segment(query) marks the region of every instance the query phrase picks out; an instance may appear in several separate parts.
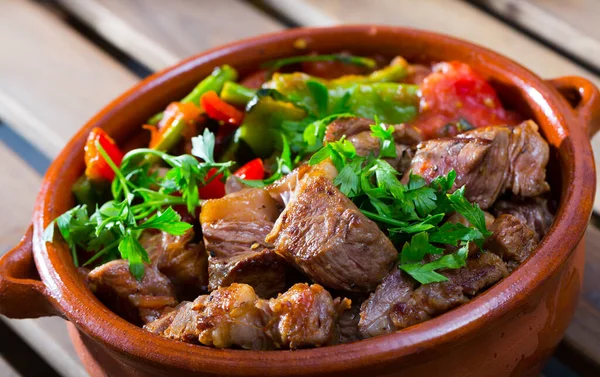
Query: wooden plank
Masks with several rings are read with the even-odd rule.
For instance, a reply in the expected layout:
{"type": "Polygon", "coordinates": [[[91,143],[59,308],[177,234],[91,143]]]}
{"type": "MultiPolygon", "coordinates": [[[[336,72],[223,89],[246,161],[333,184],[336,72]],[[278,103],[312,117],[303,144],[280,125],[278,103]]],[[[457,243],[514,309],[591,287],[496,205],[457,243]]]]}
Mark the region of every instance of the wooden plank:
{"type": "MultiPolygon", "coordinates": [[[[600,85],[600,78],[594,75],[560,55],[465,2],[444,0],[399,1],[391,0],[376,0],[367,2],[358,0],[300,0],[293,2],[282,2],[275,0],[265,0],[269,5],[293,20],[304,26],[331,25],[343,23],[370,23],[398,25],[432,30],[457,36],[491,48],[510,57],[545,77],[555,77],[565,75],[582,75],[600,85]]],[[[600,280],[600,231],[591,227],[586,239],[588,246],[584,292],[575,318],[565,337],[566,343],[581,356],[600,366],[600,299],[600,280]]],[[[597,161],[600,161],[600,137],[598,136],[592,141],[597,161]]],[[[596,196],[595,210],[600,210],[600,195],[596,196]]]]}
{"type": "MultiPolygon", "coordinates": [[[[594,75],[561,55],[483,12],[473,6],[458,0],[430,0],[408,1],[384,0],[363,1],[359,0],[299,0],[292,2],[286,2],[274,0],[263,0],[266,4],[303,26],[325,26],[346,23],[356,24],[365,23],[387,24],[426,29],[456,36],[490,48],[511,58],[543,77],[552,78],[567,75],[578,75],[588,78],[600,86],[600,77],[594,75]]],[[[592,139],[596,161],[600,161],[600,134],[592,139]]],[[[600,213],[600,194],[596,194],[594,209],[600,213]]],[[[600,170],[597,175],[600,182],[600,170]]]]}
{"type": "Polygon", "coordinates": [[[85,22],[106,39],[130,55],[154,70],[158,70],[175,63],[186,57],[215,46],[256,35],[280,30],[282,25],[245,2],[234,0],[205,0],[201,1],[179,0],[170,0],[168,6],[161,0],[60,0],[61,4],[85,22]]]}
{"type": "Polygon", "coordinates": [[[21,374],[16,371],[0,354],[0,375],[6,377],[21,377],[21,374]]]}
{"type": "MultiPolygon", "coordinates": [[[[34,201],[41,181],[41,177],[4,144],[0,141],[0,161],[2,161],[2,173],[6,178],[0,186],[0,211],[4,214],[10,214],[0,217],[0,256],[17,244],[24,233],[30,220],[34,201]]],[[[19,320],[11,320],[3,317],[2,319],[16,332],[54,368],[63,375],[75,377],[87,375],[77,356],[68,336],[64,320],[57,318],[50,318],[19,320]]],[[[0,368],[0,375],[5,376],[4,371],[0,368]]]]}
{"type": "Polygon", "coordinates": [[[16,245],[25,232],[30,222],[34,203],[41,181],[41,177],[4,144],[0,141],[0,161],[2,161],[2,174],[4,178],[0,187],[0,211],[3,215],[0,219],[0,256],[16,245]]]}
{"type": "Polygon", "coordinates": [[[65,321],[57,317],[48,317],[33,319],[12,320],[2,317],[1,319],[7,323],[25,342],[41,356],[45,359],[47,363],[64,377],[82,377],[89,376],[79,359],[68,335],[65,321]]]}
{"type": "Polygon", "coordinates": [[[0,44],[2,51],[0,62],[0,116],[41,150],[54,157],[75,131],[104,105],[139,80],[132,73],[71,29],[47,10],[32,2],[20,0],[0,0],[0,44]]]}
{"type": "Polygon", "coordinates": [[[525,28],[542,38],[596,68],[600,70],[600,30],[597,26],[597,17],[600,13],[600,2],[593,0],[474,0],[494,12],[525,28]]]}

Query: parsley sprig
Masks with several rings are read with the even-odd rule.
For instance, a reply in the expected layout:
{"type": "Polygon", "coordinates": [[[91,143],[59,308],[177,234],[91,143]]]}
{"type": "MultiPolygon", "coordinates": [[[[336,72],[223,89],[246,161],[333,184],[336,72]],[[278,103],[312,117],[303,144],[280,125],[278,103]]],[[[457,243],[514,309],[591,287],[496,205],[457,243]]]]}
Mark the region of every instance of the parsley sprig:
{"type": "Polygon", "coordinates": [[[44,231],[44,241],[53,242],[56,227],[70,248],[75,265],[79,266],[78,251],[82,250],[95,253],[82,265],[87,266],[100,260],[106,262],[120,257],[128,261],[131,273],[140,281],[144,275],[144,262],[150,262],[148,254],[138,240],[144,229],[157,229],[173,235],[181,235],[191,228],[191,224],[181,221],[181,216],[171,207],[177,205],[185,205],[191,215],[201,203],[198,194],[199,187],[206,184],[221,173],[226,177],[233,162],[215,162],[214,156],[215,136],[206,129],[202,135],[192,138],[192,155],[173,156],[161,151],[146,148],[134,149],[125,155],[120,167],[117,167],[99,143],[95,145],[115,173],[111,188],[113,199],[94,209],[90,216],[86,205],[78,205],[56,218],[44,231]],[[156,172],[150,173],[157,158],[161,159],[169,168],[162,176],[156,172]],[[207,179],[207,173],[213,168],[217,172],[207,179]]]}
{"type": "Polygon", "coordinates": [[[339,172],[334,182],[345,195],[352,199],[366,216],[378,223],[396,245],[401,247],[399,268],[421,283],[425,284],[448,280],[437,270],[461,268],[466,264],[469,243],[474,241],[481,249],[484,241],[490,234],[486,227],[484,214],[477,204],[470,203],[464,196],[464,186],[448,195],[456,179],[456,171],[451,171],[445,176],[438,177],[428,184],[423,177],[409,173],[408,184],[402,184],[399,174],[385,159],[396,158],[396,153],[392,127],[387,127],[376,120],[375,124],[371,126],[372,136],[380,140],[379,155],[358,156],[352,143],[345,139],[326,144],[310,158],[309,164],[314,165],[326,159],[330,159],[339,172]],[[456,212],[465,217],[472,226],[442,222],[451,212],[456,212]],[[459,250],[450,254],[442,255],[446,246],[457,246],[459,250]],[[429,264],[424,262],[426,255],[431,255],[429,264]]]}

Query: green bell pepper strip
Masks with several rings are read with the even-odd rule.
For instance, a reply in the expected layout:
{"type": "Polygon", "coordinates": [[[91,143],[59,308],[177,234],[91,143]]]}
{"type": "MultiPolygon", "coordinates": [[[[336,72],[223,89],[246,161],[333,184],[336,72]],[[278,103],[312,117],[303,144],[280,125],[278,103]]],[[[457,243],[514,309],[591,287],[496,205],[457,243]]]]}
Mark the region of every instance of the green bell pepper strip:
{"type": "MultiPolygon", "coordinates": [[[[189,102],[193,103],[198,106],[201,96],[208,91],[213,91],[220,93],[225,83],[229,81],[235,81],[238,77],[237,71],[232,67],[228,65],[223,65],[214,69],[211,74],[201,81],[188,95],[183,98],[180,102],[184,103],[189,102]]],[[[148,120],[148,124],[155,125],[162,119],[163,114],[162,112],[155,115],[148,120]]]]}
{"type": "Polygon", "coordinates": [[[253,106],[247,111],[244,119],[244,123],[240,127],[236,135],[239,139],[244,140],[258,157],[265,158],[269,157],[273,150],[281,147],[281,135],[280,137],[281,124],[285,121],[298,121],[305,118],[307,114],[304,110],[299,108],[288,102],[280,101],[274,99],[270,97],[263,97],[253,106]]]}
{"type": "Polygon", "coordinates": [[[256,91],[240,84],[230,81],[225,83],[221,91],[220,98],[224,101],[230,104],[238,106],[245,106],[252,98],[255,95],[256,91]]]}

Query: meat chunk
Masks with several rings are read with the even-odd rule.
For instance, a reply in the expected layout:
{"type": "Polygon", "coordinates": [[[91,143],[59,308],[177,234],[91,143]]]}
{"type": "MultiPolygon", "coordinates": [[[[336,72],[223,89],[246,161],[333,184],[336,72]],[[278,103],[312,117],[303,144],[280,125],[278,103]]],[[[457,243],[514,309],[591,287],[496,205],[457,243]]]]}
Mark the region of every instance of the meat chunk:
{"type": "Polygon", "coordinates": [[[247,349],[264,350],[275,348],[296,348],[329,344],[335,343],[338,339],[337,322],[340,313],[350,307],[350,300],[337,298],[333,299],[328,291],[319,285],[297,284],[284,293],[270,300],[260,299],[250,285],[234,283],[228,287],[219,288],[208,295],[199,296],[194,302],[181,303],[175,310],[166,313],[160,318],[144,327],[148,331],[167,338],[221,348],[236,346],[247,349]]]}
{"type": "Polygon", "coordinates": [[[530,255],[537,245],[537,238],[536,233],[523,222],[513,215],[505,214],[498,216],[491,228],[492,234],[486,241],[484,245],[486,249],[502,258],[507,264],[511,272],[517,267],[530,255]]]}
{"type": "Polygon", "coordinates": [[[445,270],[442,274],[447,277],[449,281],[422,285],[413,292],[407,301],[396,304],[391,314],[391,319],[396,329],[400,329],[417,324],[446,312],[468,301],[482,290],[492,285],[508,275],[508,271],[504,262],[497,255],[490,253],[481,253],[478,258],[469,259],[465,267],[454,270],[445,270]]]}
{"type": "Polygon", "coordinates": [[[342,194],[329,179],[319,175],[306,174],[296,189],[293,197],[275,224],[273,229],[265,240],[274,244],[276,251],[315,281],[327,287],[349,291],[366,292],[372,291],[389,272],[398,254],[391,242],[382,232],[374,222],[364,216],[349,198],[342,194]]]}
{"type": "MultiPolygon", "coordinates": [[[[380,145],[380,140],[372,136],[370,126],[374,124],[374,121],[366,118],[339,118],[331,123],[327,128],[324,141],[329,142],[339,140],[344,134],[354,146],[358,155],[362,156],[366,156],[371,152],[376,155],[379,153],[380,145]]],[[[418,144],[422,139],[420,131],[414,127],[401,124],[390,126],[394,128],[393,136],[396,143],[396,158],[387,160],[391,165],[399,171],[403,172],[407,170],[413,156],[413,152],[411,146],[418,144]]]]}
{"type": "Polygon", "coordinates": [[[268,300],[261,300],[258,306],[265,312],[265,316],[268,320],[265,329],[277,348],[287,348],[294,349],[306,347],[317,347],[338,342],[337,323],[340,313],[349,308],[351,303],[349,299],[332,298],[331,294],[321,286],[317,284],[311,285],[304,283],[297,283],[287,291],[276,298],[268,300]]]}
{"type": "MultiPolygon", "coordinates": [[[[510,139],[508,155],[509,159],[509,172],[506,178],[505,189],[510,190],[516,195],[531,197],[539,195],[549,191],[549,186],[545,179],[546,177],[546,168],[549,158],[549,147],[547,143],[539,133],[537,124],[530,119],[514,127],[510,128],[510,139]]],[[[484,128],[479,128],[457,136],[460,138],[484,138],[490,140],[495,140],[501,132],[501,127],[486,127],[484,128]]]]}
{"type": "Polygon", "coordinates": [[[265,188],[280,207],[284,207],[288,204],[292,197],[292,195],[298,185],[298,183],[302,177],[309,172],[313,175],[320,175],[332,180],[336,177],[338,172],[335,167],[331,162],[326,160],[312,166],[305,164],[301,165],[285,176],[265,188]]]}
{"type": "Polygon", "coordinates": [[[157,267],[159,271],[168,277],[176,288],[179,297],[190,298],[194,298],[206,291],[208,282],[208,257],[205,251],[203,243],[193,243],[194,233],[193,229],[190,229],[180,236],[171,235],[165,232],[155,232],[145,231],[140,238],[140,242],[148,253],[153,265],[157,267]]]}
{"type": "MultiPolygon", "coordinates": [[[[416,154],[411,163],[412,173],[423,177],[428,183],[440,175],[446,175],[452,170],[456,171],[457,176],[452,190],[456,190],[466,184],[465,195],[469,201],[478,203],[482,209],[486,209],[490,207],[499,195],[503,191],[508,170],[508,146],[510,131],[507,127],[499,128],[498,137],[492,141],[481,138],[460,138],[434,139],[418,145],[416,154]]],[[[403,181],[407,182],[408,176],[404,176],[403,181]]]]}
{"type": "Polygon", "coordinates": [[[272,245],[265,241],[265,236],[270,232],[279,213],[276,203],[265,189],[249,188],[226,196],[220,199],[209,200],[203,205],[200,217],[205,244],[208,253],[209,289],[214,290],[221,286],[227,286],[235,282],[250,284],[261,297],[270,297],[285,289],[286,281],[285,276],[286,262],[272,250],[272,245]]]}
{"type": "Polygon", "coordinates": [[[466,267],[454,270],[444,270],[440,272],[449,279],[445,282],[435,283],[418,286],[414,280],[399,270],[394,270],[362,305],[359,329],[364,337],[370,337],[392,332],[427,320],[452,309],[468,301],[480,292],[508,275],[508,271],[504,262],[497,255],[490,253],[480,253],[477,257],[468,259],[466,267]]]}
{"type": "Polygon", "coordinates": [[[362,305],[360,311],[359,331],[362,337],[371,337],[392,332],[397,330],[391,318],[391,314],[397,304],[407,301],[418,283],[396,267],[392,271],[362,305]]]}
{"type": "Polygon", "coordinates": [[[227,348],[236,346],[247,349],[259,350],[272,348],[272,344],[263,330],[264,324],[262,313],[256,306],[258,298],[251,286],[244,284],[234,284],[230,286],[217,289],[209,295],[200,296],[193,302],[185,303],[179,306],[173,316],[173,312],[167,313],[157,324],[153,323],[145,326],[147,330],[167,338],[193,343],[197,343],[218,348],[227,348]],[[164,323],[170,323],[165,328],[164,323]]]}
{"type": "Polygon", "coordinates": [[[457,176],[453,190],[466,185],[465,195],[469,201],[478,203],[482,209],[489,209],[500,194],[507,189],[518,195],[535,196],[548,191],[549,187],[545,180],[545,169],[548,161],[549,147],[539,134],[535,123],[530,120],[512,128],[500,126],[480,128],[461,134],[454,138],[430,140],[419,145],[411,164],[413,174],[422,175],[428,183],[438,176],[445,175],[451,170],[456,170],[457,176]]]}
{"type": "Polygon", "coordinates": [[[89,287],[95,295],[116,313],[133,323],[140,324],[151,322],[158,318],[166,307],[175,306],[178,302],[175,295],[175,290],[168,278],[157,270],[154,266],[146,265],[143,279],[139,281],[131,275],[127,260],[114,260],[98,267],[91,271],[88,276],[89,287]]]}
{"type": "Polygon", "coordinates": [[[554,216],[550,210],[547,199],[539,197],[533,198],[514,198],[510,200],[500,200],[495,203],[493,207],[492,212],[497,216],[504,214],[509,214],[514,216],[526,225],[536,233],[536,238],[538,242],[545,236],[553,222],[554,216]]]}

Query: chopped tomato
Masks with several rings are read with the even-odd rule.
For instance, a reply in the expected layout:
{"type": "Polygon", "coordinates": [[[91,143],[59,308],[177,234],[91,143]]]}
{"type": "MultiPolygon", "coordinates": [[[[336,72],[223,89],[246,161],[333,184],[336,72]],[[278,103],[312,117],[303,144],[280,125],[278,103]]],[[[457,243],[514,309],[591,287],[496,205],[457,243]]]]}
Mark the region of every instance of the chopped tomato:
{"type": "Polygon", "coordinates": [[[462,120],[475,127],[480,127],[505,124],[512,125],[517,123],[519,119],[515,114],[504,109],[495,91],[487,81],[466,64],[456,61],[440,63],[434,66],[433,72],[424,78],[421,88],[420,115],[411,123],[421,129],[426,139],[438,137],[452,136],[464,130],[459,127],[451,126],[462,120]]]}
{"type": "Polygon", "coordinates": [[[105,131],[99,128],[94,128],[90,133],[84,148],[85,156],[84,156],[86,167],[85,173],[87,177],[93,180],[107,180],[111,181],[115,178],[115,173],[101,154],[96,145],[97,141],[115,165],[119,167],[124,155],[115,142],[105,131]]]}
{"type": "Polygon", "coordinates": [[[227,123],[235,125],[239,125],[243,122],[244,113],[233,106],[221,100],[215,91],[210,91],[201,96],[200,104],[210,118],[227,123]]]}
{"type": "MultiPolygon", "coordinates": [[[[199,195],[201,199],[214,199],[223,197],[225,194],[225,185],[222,181],[223,177],[223,173],[220,173],[212,179],[209,183],[199,188],[199,195]]],[[[214,176],[217,171],[217,168],[213,168],[208,171],[206,176],[206,180],[208,180],[214,176]]]]}
{"type": "Polygon", "coordinates": [[[191,126],[201,116],[201,109],[193,103],[172,102],[166,109],[161,120],[157,126],[149,125],[144,125],[143,128],[148,129],[151,133],[150,148],[165,150],[170,149],[176,142],[182,134],[186,134],[184,128],[191,126]]]}
{"type": "Polygon", "coordinates": [[[235,172],[234,175],[242,179],[251,180],[260,180],[264,179],[265,172],[262,159],[261,158],[257,158],[249,162],[244,165],[235,172]]]}

